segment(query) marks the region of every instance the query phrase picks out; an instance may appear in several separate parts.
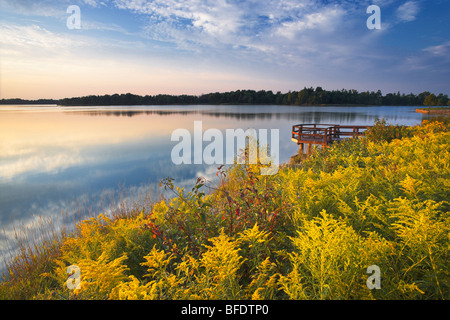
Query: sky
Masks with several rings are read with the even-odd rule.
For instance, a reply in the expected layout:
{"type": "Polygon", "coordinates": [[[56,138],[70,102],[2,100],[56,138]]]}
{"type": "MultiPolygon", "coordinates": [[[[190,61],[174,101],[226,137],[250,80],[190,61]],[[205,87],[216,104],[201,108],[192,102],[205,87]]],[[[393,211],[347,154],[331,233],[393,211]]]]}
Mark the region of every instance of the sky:
{"type": "Polygon", "coordinates": [[[450,94],[450,0],[345,0],[339,1],[317,0],[54,0],[0,0],[0,98],[17,98],[28,99],[78,97],[76,96],[130,93],[142,95],[171,94],[195,94],[241,90],[268,90],[285,92],[320,86],[327,90],[355,89],[359,91],[418,93],[425,91],[450,94]],[[372,20],[373,11],[366,11],[371,4],[380,7],[380,29],[368,28],[367,22],[372,20]],[[79,7],[79,15],[72,10],[73,6],[79,7]]]}

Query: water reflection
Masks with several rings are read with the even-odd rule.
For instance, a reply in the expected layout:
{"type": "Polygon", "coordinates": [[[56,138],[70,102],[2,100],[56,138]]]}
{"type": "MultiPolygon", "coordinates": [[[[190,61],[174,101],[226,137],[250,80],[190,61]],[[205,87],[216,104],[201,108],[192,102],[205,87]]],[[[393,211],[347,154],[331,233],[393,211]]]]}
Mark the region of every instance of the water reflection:
{"type": "Polygon", "coordinates": [[[94,110],[84,108],[80,110],[72,108],[63,108],[64,112],[71,113],[76,112],[83,115],[90,116],[100,116],[133,117],[143,115],[173,116],[174,115],[184,116],[189,115],[195,115],[208,116],[214,118],[222,118],[240,120],[282,120],[297,121],[300,123],[310,122],[319,123],[331,122],[339,124],[353,124],[370,125],[378,118],[387,118],[390,122],[394,124],[398,123],[411,125],[417,123],[417,119],[423,118],[415,113],[415,107],[351,107],[349,113],[349,107],[304,107],[282,106],[198,106],[194,107],[190,106],[167,106],[168,110],[142,110],[143,107],[104,107],[94,110]]]}
{"type": "Polygon", "coordinates": [[[216,106],[78,107],[63,108],[52,106],[1,106],[0,111],[0,231],[0,261],[9,247],[7,243],[14,235],[13,226],[20,221],[27,225],[40,216],[48,217],[63,224],[86,215],[112,210],[115,205],[126,200],[135,202],[151,193],[153,198],[159,197],[158,182],[169,176],[175,179],[178,186],[191,187],[200,175],[214,181],[217,166],[197,165],[175,166],[171,160],[171,150],[176,143],[171,141],[171,134],[175,129],[186,128],[192,132],[194,121],[203,120],[203,129],[216,128],[223,131],[237,128],[280,129],[280,161],[285,162],[298,150],[296,144],[291,142],[291,125],[302,123],[326,123],[368,125],[373,124],[376,118],[386,118],[388,122],[409,125],[419,124],[425,115],[415,113],[415,107],[293,107],[271,106],[216,106]]]}

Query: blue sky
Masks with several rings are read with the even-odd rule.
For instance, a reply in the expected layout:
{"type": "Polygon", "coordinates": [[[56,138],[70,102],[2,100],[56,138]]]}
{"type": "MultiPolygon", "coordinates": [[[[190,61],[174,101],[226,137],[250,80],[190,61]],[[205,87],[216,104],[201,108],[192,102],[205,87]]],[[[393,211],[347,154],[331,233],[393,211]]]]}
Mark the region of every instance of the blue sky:
{"type": "Polygon", "coordinates": [[[418,93],[425,91],[450,94],[450,0],[376,0],[350,1],[300,0],[248,0],[190,0],[56,0],[52,1],[0,0],[0,98],[59,98],[95,94],[130,93],[141,94],[196,94],[243,89],[286,91],[319,86],[329,90],[347,88],[361,91],[381,89],[384,94],[391,92],[418,93]],[[369,30],[365,24],[370,15],[365,12],[369,5],[379,5],[381,12],[381,30],[369,30]],[[71,14],[66,11],[71,4],[79,6],[81,14],[81,29],[68,29],[66,23],[71,14]]]}

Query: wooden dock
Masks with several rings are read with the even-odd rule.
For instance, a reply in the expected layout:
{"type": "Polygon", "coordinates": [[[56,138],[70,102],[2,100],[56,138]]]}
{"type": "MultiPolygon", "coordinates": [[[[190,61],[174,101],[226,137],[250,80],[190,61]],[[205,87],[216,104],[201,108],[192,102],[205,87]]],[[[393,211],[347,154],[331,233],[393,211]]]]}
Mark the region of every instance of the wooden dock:
{"type": "Polygon", "coordinates": [[[333,143],[348,138],[357,138],[365,135],[365,130],[371,127],[369,126],[359,126],[349,125],[351,126],[328,124],[301,124],[297,125],[294,125],[292,129],[292,141],[296,142],[301,148],[301,150],[304,150],[304,145],[307,145],[307,153],[310,153],[312,144],[319,145],[327,147],[333,143]]]}

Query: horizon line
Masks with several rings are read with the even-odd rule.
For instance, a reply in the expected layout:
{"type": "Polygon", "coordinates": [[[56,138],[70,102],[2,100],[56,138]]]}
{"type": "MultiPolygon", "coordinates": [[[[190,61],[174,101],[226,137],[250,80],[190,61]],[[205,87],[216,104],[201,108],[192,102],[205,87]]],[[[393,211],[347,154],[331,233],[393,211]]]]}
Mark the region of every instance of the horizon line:
{"type": "Polygon", "coordinates": [[[392,91],[384,94],[381,89],[375,90],[364,90],[360,91],[356,89],[348,89],[344,88],[340,89],[333,89],[329,90],[322,87],[321,86],[313,87],[312,86],[308,87],[305,86],[304,88],[295,90],[288,90],[287,92],[283,92],[279,90],[275,91],[271,89],[268,90],[264,89],[255,90],[257,89],[239,89],[228,91],[212,91],[207,93],[197,94],[190,94],[186,93],[178,94],[163,93],[149,94],[138,94],[129,92],[123,93],[117,93],[108,94],[110,93],[100,94],[91,94],[68,97],[60,98],[38,98],[30,99],[17,97],[11,98],[1,98],[0,101],[9,100],[37,101],[44,100],[49,100],[58,101],[66,99],[70,99],[94,96],[100,97],[104,96],[125,95],[132,95],[141,97],[152,96],[167,96],[178,97],[182,96],[199,97],[206,95],[219,93],[220,94],[241,91],[267,92],[271,92],[276,95],[277,94],[287,94],[293,92],[299,92],[305,89],[313,89],[314,91],[320,87],[323,91],[331,92],[336,91],[355,91],[358,93],[372,92],[377,93],[379,90],[383,96],[390,94],[408,95],[412,94],[417,96],[423,93],[427,93],[438,95],[440,94],[445,95],[450,95],[447,93],[439,92],[432,92],[428,90],[425,90],[419,93],[409,92],[409,93],[397,91],[398,92],[392,91]]]}

